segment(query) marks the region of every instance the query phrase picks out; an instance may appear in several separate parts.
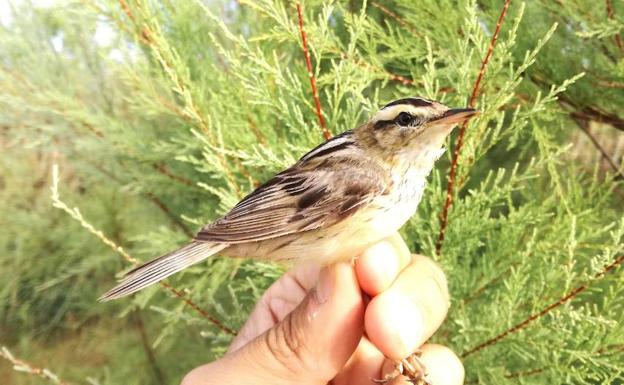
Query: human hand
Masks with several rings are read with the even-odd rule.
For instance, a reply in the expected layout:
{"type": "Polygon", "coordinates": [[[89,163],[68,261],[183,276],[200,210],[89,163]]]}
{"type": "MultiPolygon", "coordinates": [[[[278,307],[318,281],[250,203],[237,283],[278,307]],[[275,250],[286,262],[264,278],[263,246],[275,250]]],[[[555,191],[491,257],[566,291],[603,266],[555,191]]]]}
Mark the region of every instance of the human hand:
{"type": "MultiPolygon", "coordinates": [[[[446,280],[441,270],[428,258],[416,255],[412,256],[400,236],[396,234],[373,246],[358,258],[354,266],[348,263],[342,263],[323,269],[311,264],[299,266],[287,273],[272,285],[262,297],[225,355],[221,359],[194,369],[182,380],[182,385],[227,384],[251,383],[260,385],[303,384],[316,385],[333,384],[372,385],[371,379],[379,379],[393,370],[392,361],[402,359],[421,347],[423,361],[427,367],[430,381],[435,385],[458,385],[463,383],[463,367],[457,357],[449,349],[439,345],[423,344],[438,328],[446,315],[449,302],[446,280]],[[366,305],[362,295],[362,290],[371,297],[370,302],[366,305]]],[[[407,384],[406,378],[398,377],[392,384],[407,384]]]]}

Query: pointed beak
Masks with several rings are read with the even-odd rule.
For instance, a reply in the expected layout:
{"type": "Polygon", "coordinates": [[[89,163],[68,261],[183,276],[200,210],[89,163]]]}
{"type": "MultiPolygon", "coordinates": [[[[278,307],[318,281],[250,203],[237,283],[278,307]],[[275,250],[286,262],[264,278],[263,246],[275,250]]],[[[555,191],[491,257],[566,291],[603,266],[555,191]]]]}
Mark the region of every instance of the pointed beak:
{"type": "Polygon", "coordinates": [[[461,123],[478,114],[480,114],[478,110],[471,108],[457,108],[455,109],[450,109],[445,112],[441,115],[431,120],[434,122],[437,124],[452,124],[461,123]]]}

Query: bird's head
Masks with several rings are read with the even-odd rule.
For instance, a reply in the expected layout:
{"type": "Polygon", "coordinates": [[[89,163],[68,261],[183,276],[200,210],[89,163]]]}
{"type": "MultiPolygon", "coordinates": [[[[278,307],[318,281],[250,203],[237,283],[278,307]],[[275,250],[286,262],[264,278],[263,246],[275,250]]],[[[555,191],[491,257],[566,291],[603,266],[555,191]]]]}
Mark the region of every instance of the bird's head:
{"type": "Polygon", "coordinates": [[[418,97],[412,97],[396,100],[387,104],[376,113],[371,120],[355,130],[362,143],[371,150],[386,160],[399,158],[406,159],[411,159],[430,156],[435,157],[443,145],[446,138],[457,124],[463,122],[479,112],[473,108],[450,108],[442,103],[418,97]]]}

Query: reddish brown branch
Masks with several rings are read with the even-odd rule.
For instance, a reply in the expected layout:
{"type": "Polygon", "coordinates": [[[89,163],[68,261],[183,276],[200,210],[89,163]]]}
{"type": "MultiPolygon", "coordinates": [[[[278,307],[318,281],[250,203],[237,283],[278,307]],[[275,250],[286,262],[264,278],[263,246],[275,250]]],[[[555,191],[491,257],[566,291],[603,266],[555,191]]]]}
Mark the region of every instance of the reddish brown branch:
{"type": "MultiPolygon", "coordinates": [[[[383,75],[384,78],[389,80],[398,82],[404,85],[414,85],[422,87],[422,82],[418,82],[414,80],[404,76],[392,73],[382,68],[377,67],[369,63],[361,61],[356,58],[351,58],[345,53],[336,51],[337,54],[340,54],[341,59],[346,60],[350,60],[358,66],[364,69],[383,75]]],[[[441,93],[452,93],[456,92],[455,88],[446,86],[439,89],[438,91],[441,93]]]]}
{"type": "MultiPolygon", "coordinates": [[[[468,122],[466,120],[461,126],[453,153],[451,165],[447,181],[447,190],[446,199],[440,217],[440,227],[438,239],[436,243],[436,253],[440,255],[448,223],[448,213],[453,201],[454,190],[457,170],[460,153],[463,147],[465,134],[468,122]]],[[[476,80],[474,84],[473,89],[469,103],[469,107],[474,107],[479,93],[481,83],[497,42],[501,27],[504,21],[511,0],[506,0],[497,22],[494,33],[492,37],[485,57],[482,62],[481,67],[476,80]]]]}
{"type": "Polygon", "coordinates": [[[596,149],[600,152],[603,159],[605,159],[610,166],[617,175],[620,178],[624,179],[624,173],[621,168],[602,146],[591,132],[588,125],[586,120],[579,119],[575,118],[575,113],[572,113],[571,115],[581,129],[587,136],[590,140],[596,149]]]}
{"type": "MultiPolygon", "coordinates": [[[[504,378],[509,379],[521,377],[524,377],[536,375],[542,373],[546,369],[542,368],[538,368],[536,369],[529,370],[514,372],[512,372],[504,375],[504,378]]],[[[464,384],[468,385],[469,384],[478,384],[481,382],[477,379],[473,379],[475,380],[467,380],[464,384]]]]}
{"type": "MultiPolygon", "coordinates": [[[[147,23],[143,23],[135,17],[125,0],[119,0],[120,6],[134,25],[139,40],[148,46],[153,52],[163,70],[168,76],[173,85],[173,91],[179,95],[186,96],[190,87],[187,79],[180,75],[175,70],[175,64],[174,55],[168,52],[158,40],[159,32],[147,23]]],[[[205,118],[203,116],[198,106],[193,99],[184,97],[185,108],[180,110],[185,118],[190,120],[203,131],[211,145],[216,147],[217,141],[205,118]]],[[[234,176],[228,166],[227,161],[223,156],[217,153],[216,159],[222,167],[228,183],[233,190],[242,198],[242,193],[234,176]]]]}
{"type": "Polygon", "coordinates": [[[255,136],[259,143],[263,146],[267,146],[267,140],[266,138],[259,129],[257,125],[253,119],[251,114],[248,114],[248,119],[247,117],[248,124],[255,136]]]}
{"type": "Polygon", "coordinates": [[[556,308],[568,302],[589,288],[592,283],[604,277],[607,273],[621,265],[624,261],[624,254],[615,258],[613,262],[605,266],[600,272],[596,274],[588,281],[578,286],[540,311],[531,315],[521,322],[492,338],[470,349],[462,354],[462,358],[477,352],[487,347],[497,343],[509,335],[526,328],[531,323],[547,314],[556,308]]]}
{"type": "Polygon", "coordinates": [[[489,287],[493,285],[508,275],[510,270],[514,268],[517,263],[513,263],[502,271],[496,276],[484,284],[474,292],[468,296],[463,299],[464,304],[467,304],[475,300],[480,297],[482,293],[486,291],[489,287]]]}
{"type": "Polygon", "coordinates": [[[140,309],[137,308],[134,313],[135,318],[137,327],[143,348],[145,352],[147,360],[150,365],[159,384],[162,385],[166,384],[167,382],[163,373],[159,366],[154,352],[149,341],[145,328],[145,324],[142,318],[140,309]]]}
{"type": "MultiPolygon", "coordinates": [[[[587,120],[593,120],[600,123],[604,123],[610,125],[619,130],[624,131],[624,119],[615,114],[604,111],[597,107],[593,106],[587,106],[574,112],[574,117],[578,117],[587,120]]],[[[559,96],[559,100],[563,101],[572,105],[575,105],[563,95],[559,96]]]]}
{"type": "Polygon", "coordinates": [[[601,87],[609,88],[624,89],[624,83],[615,81],[603,80],[599,80],[598,83],[601,87]]]}
{"type": "Polygon", "coordinates": [[[396,13],[390,10],[384,6],[374,1],[370,3],[372,5],[396,21],[400,25],[411,33],[416,36],[422,36],[422,34],[417,31],[412,25],[407,22],[396,13]]]}
{"type": "Polygon", "coordinates": [[[91,132],[95,135],[100,138],[104,138],[104,134],[100,131],[94,127],[94,126],[87,122],[83,122],[82,124],[91,132]]]}
{"type": "MultiPolygon", "coordinates": [[[[67,204],[60,200],[58,193],[58,169],[53,167],[53,181],[52,190],[53,192],[52,199],[54,206],[62,210],[79,222],[81,226],[94,235],[135,267],[141,265],[140,261],[131,255],[120,246],[105,235],[102,231],[98,230],[83,218],[77,208],[71,209],[67,204]]],[[[166,282],[161,281],[160,284],[182,300],[201,315],[220,329],[230,334],[236,334],[233,330],[226,327],[218,320],[189,299],[180,291],[176,289],[166,282]]]]}
{"type": "Polygon", "coordinates": [[[302,46],[305,58],[306,66],[312,90],[317,115],[325,140],[329,140],[332,136],[326,126],[323,116],[315,78],[312,68],[310,56],[308,48],[307,39],[304,29],[302,10],[300,2],[296,2],[299,29],[302,39],[302,46]]]}
{"type": "MultiPolygon", "coordinates": [[[[146,192],[145,196],[157,206],[171,221],[174,224],[178,227],[191,239],[194,235],[190,230],[177,216],[172,213],[170,208],[152,192],[146,192]]],[[[126,183],[116,176],[116,175],[97,164],[93,163],[87,161],[87,163],[92,165],[96,169],[105,175],[119,184],[122,185],[126,183]]],[[[152,165],[155,167],[158,165],[154,164],[152,165]]]]}
{"type": "Polygon", "coordinates": [[[193,181],[190,180],[184,177],[179,176],[172,173],[167,166],[163,163],[155,163],[151,166],[160,173],[170,178],[187,186],[192,186],[194,185],[193,181]]]}
{"type": "Polygon", "coordinates": [[[161,281],[160,284],[183,301],[189,306],[195,310],[205,318],[211,322],[221,330],[231,335],[237,335],[236,331],[222,324],[219,320],[212,316],[189,299],[186,296],[186,295],[169,284],[165,282],[161,281]]]}
{"type": "MultiPolygon", "coordinates": [[[[532,376],[540,374],[546,371],[548,368],[540,367],[542,368],[538,368],[526,370],[511,372],[504,375],[504,378],[510,379],[515,378],[532,376]]],[[[624,345],[612,345],[597,350],[593,353],[596,356],[615,354],[624,351],[624,345]]],[[[477,379],[474,379],[465,381],[465,385],[472,384],[478,384],[481,382],[477,379]]]]}
{"type": "MultiPolygon", "coordinates": [[[[614,19],[615,17],[615,10],[613,6],[612,0],[605,0],[606,4],[607,11],[607,15],[609,19],[614,19]]],[[[619,31],[614,37],[615,42],[620,52],[620,53],[624,53],[624,44],[620,35],[619,31]]]]}
{"type": "Polygon", "coordinates": [[[194,236],[193,232],[176,216],[164,202],[154,194],[150,192],[146,194],[150,201],[151,201],[169,218],[171,222],[175,225],[190,238],[194,236]]]}
{"type": "Polygon", "coordinates": [[[535,375],[542,373],[546,369],[542,368],[537,368],[535,369],[522,371],[509,373],[504,376],[506,378],[511,379],[509,378],[523,377],[535,375]]]}
{"type": "MultiPolygon", "coordinates": [[[[599,107],[595,106],[589,106],[581,107],[565,94],[558,95],[558,103],[568,110],[570,110],[569,115],[582,130],[587,134],[591,142],[607,161],[615,173],[621,177],[624,177],[621,167],[607,152],[594,137],[589,130],[588,122],[593,121],[610,125],[616,129],[624,131],[624,119],[617,115],[603,110],[599,107]]],[[[539,86],[550,86],[541,75],[532,75],[531,80],[539,86]]]]}

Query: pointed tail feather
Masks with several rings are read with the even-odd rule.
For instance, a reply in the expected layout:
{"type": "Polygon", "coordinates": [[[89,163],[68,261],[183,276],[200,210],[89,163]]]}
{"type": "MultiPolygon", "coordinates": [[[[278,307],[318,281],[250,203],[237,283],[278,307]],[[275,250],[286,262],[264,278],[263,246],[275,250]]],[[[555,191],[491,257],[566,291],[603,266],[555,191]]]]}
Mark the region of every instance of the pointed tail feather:
{"type": "Polygon", "coordinates": [[[197,263],[222,250],[229,245],[218,243],[193,242],[188,245],[146,263],[130,271],[122,280],[119,284],[98,299],[103,302],[123,297],[136,292],[169,276],[185,268],[197,263]]]}

